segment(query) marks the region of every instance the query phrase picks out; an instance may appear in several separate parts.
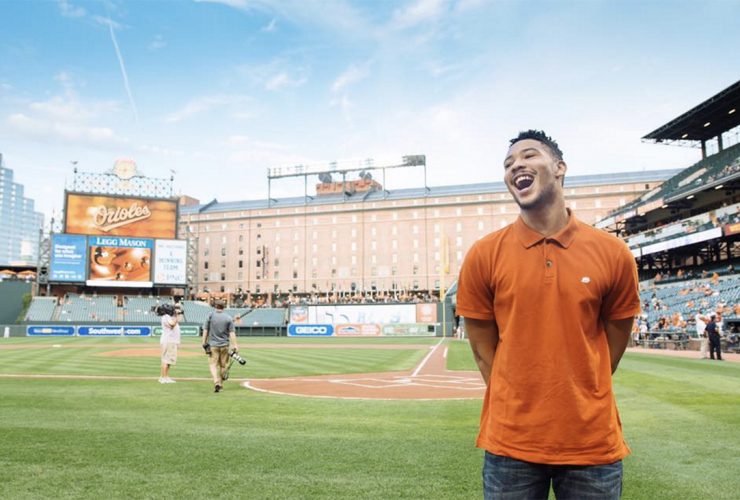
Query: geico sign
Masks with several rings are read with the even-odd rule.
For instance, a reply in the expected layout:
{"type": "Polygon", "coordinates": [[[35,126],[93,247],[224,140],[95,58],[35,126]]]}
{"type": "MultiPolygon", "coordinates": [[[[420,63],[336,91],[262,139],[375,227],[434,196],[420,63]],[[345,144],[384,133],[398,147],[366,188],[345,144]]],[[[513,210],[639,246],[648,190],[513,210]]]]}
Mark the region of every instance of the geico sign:
{"type": "Polygon", "coordinates": [[[290,324],[288,328],[288,335],[293,336],[332,336],[334,332],[333,326],[328,324],[290,324]]]}
{"type": "Polygon", "coordinates": [[[326,326],[299,326],[295,327],[296,334],[325,334],[329,333],[329,328],[326,326]]]}

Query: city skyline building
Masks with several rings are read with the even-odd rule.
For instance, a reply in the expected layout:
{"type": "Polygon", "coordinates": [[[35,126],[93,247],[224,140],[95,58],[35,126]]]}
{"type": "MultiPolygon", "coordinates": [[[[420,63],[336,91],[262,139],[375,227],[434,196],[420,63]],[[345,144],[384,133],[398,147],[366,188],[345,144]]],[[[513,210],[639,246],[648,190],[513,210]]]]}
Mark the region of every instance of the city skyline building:
{"type": "Polygon", "coordinates": [[[39,249],[39,237],[44,221],[44,214],[35,210],[35,201],[24,196],[24,186],[14,181],[14,171],[4,165],[2,153],[0,153],[0,266],[36,267],[39,249]]]}

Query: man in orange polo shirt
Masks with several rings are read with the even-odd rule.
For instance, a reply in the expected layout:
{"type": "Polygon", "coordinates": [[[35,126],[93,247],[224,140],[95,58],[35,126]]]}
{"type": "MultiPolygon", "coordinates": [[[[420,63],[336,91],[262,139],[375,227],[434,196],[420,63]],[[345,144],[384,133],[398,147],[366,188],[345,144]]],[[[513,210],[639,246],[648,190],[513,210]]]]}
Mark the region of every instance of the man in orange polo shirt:
{"type": "Polygon", "coordinates": [[[459,278],[456,312],[464,317],[471,348],[487,386],[477,446],[485,450],[483,473],[485,498],[547,499],[551,482],[557,498],[617,499],[621,496],[622,460],[630,451],[624,440],[612,386],[612,376],[625,350],[635,316],[640,312],[637,272],[633,256],[621,240],[579,221],[566,206],[562,185],[567,167],[557,143],[542,131],[529,130],[512,139],[504,164],[504,182],[520,208],[520,215],[514,223],[479,240],[468,253],[459,278]]]}

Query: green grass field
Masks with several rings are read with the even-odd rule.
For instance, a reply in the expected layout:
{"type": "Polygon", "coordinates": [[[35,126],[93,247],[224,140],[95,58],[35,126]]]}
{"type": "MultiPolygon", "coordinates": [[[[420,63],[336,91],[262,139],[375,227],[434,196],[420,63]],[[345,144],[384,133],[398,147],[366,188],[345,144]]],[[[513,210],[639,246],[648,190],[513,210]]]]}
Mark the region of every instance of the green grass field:
{"type": "MultiPolygon", "coordinates": [[[[192,378],[168,385],[158,385],[159,358],[102,356],[105,351],[138,347],[157,349],[156,339],[0,338],[0,478],[2,498],[372,498],[481,498],[481,452],[474,447],[480,407],[480,401],[373,401],[300,398],[251,392],[230,381],[224,393],[213,394],[206,361],[194,338],[180,349],[198,356],[182,356],[171,374],[176,378],[192,378]],[[33,378],[43,374],[120,377],[109,379],[33,378]]],[[[740,365],[635,354],[624,357],[615,381],[623,424],[633,455],[626,459],[624,499],[738,498],[740,487],[740,365]]],[[[373,350],[352,348],[358,343],[435,344],[438,339],[241,339],[242,352],[249,360],[247,367],[235,367],[232,376],[253,378],[413,369],[429,349],[373,350]],[[279,348],[286,344],[310,345],[307,349],[279,348]],[[249,345],[270,344],[270,348],[249,349],[249,345]],[[326,343],[343,348],[320,349],[326,343]]],[[[475,369],[466,343],[449,341],[448,369],[475,369]]]]}

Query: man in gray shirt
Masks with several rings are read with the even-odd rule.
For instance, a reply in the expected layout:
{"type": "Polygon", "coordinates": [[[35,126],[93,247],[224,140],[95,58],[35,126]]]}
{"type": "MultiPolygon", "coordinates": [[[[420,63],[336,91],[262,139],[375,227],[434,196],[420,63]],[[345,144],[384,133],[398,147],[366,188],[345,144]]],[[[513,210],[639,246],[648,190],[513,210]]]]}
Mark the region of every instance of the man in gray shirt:
{"type": "Polygon", "coordinates": [[[216,311],[210,315],[203,330],[203,341],[204,347],[208,344],[210,347],[209,365],[215,386],[214,392],[221,392],[223,388],[224,375],[227,369],[229,360],[230,350],[238,351],[235,331],[233,321],[231,317],[223,311],[225,305],[221,302],[216,302],[216,311]]]}

